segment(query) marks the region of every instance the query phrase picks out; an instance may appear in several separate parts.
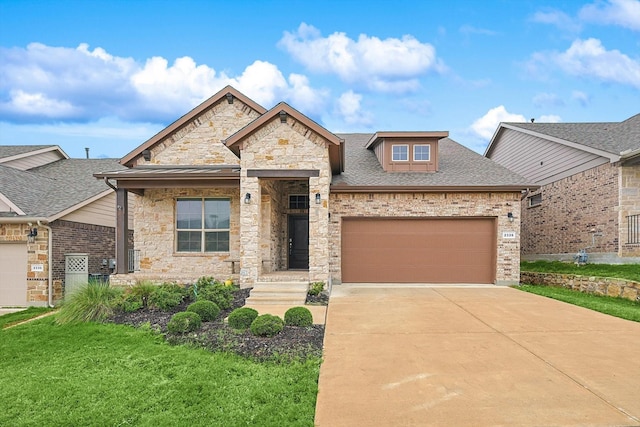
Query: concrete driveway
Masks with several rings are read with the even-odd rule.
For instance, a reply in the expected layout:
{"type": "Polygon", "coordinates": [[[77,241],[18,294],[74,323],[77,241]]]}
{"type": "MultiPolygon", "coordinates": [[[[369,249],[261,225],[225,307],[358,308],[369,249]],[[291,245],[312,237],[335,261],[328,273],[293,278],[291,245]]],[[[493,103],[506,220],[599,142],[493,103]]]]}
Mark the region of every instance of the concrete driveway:
{"type": "Polygon", "coordinates": [[[345,284],[333,287],[326,322],[323,363],[320,372],[316,426],[331,426],[640,426],[640,323],[627,321],[513,289],[492,286],[440,287],[368,286],[345,284]]]}

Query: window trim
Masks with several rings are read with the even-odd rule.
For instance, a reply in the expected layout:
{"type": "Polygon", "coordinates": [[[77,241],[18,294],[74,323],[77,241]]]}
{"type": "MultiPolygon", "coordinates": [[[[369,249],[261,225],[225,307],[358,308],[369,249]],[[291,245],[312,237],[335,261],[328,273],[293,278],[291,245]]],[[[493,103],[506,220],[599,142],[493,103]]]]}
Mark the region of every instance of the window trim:
{"type": "Polygon", "coordinates": [[[409,156],[410,148],[409,144],[392,144],[391,147],[391,161],[394,162],[409,162],[409,156]],[[395,158],[394,147],[406,147],[406,159],[397,159],[395,158]]]}
{"type": "Polygon", "coordinates": [[[413,161],[416,162],[430,162],[431,160],[431,144],[415,144],[413,147],[413,161]],[[419,147],[428,147],[428,157],[425,161],[425,159],[416,159],[416,148],[419,147]]]}
{"type": "Polygon", "coordinates": [[[527,197],[527,208],[531,208],[543,205],[542,204],[542,193],[538,193],[531,196],[527,197]]]}
{"type": "Polygon", "coordinates": [[[287,208],[291,210],[304,210],[309,209],[310,203],[310,195],[305,193],[292,193],[288,194],[288,199],[287,208]],[[302,207],[302,208],[298,207],[294,208],[291,207],[291,198],[294,197],[305,198],[306,203],[306,207],[302,207]]]}
{"type": "Polygon", "coordinates": [[[186,196],[184,197],[176,197],[175,202],[174,233],[174,253],[182,255],[209,254],[222,254],[230,252],[231,240],[230,242],[231,232],[231,198],[227,197],[190,197],[186,196]],[[205,228],[205,202],[209,200],[224,201],[228,202],[229,214],[229,228],[219,228],[213,229],[205,228]],[[186,229],[178,227],[178,202],[181,200],[200,200],[201,205],[200,228],[196,229],[186,229]],[[179,243],[178,234],[180,232],[196,232],[200,232],[200,251],[181,251],[177,248],[179,243]],[[227,232],[229,239],[229,248],[226,250],[206,251],[206,233],[211,233],[214,232],[227,232]]]}

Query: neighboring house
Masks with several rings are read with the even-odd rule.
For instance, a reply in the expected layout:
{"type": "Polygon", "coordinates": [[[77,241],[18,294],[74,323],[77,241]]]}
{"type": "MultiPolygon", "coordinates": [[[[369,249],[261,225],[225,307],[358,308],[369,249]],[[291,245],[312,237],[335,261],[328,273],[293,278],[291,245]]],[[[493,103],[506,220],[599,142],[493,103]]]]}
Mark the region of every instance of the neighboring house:
{"type": "Polygon", "coordinates": [[[135,205],[136,250],[140,250],[140,271],[127,275],[126,254],[126,222],[120,219],[117,229],[119,250],[113,283],[131,284],[144,279],[189,282],[205,274],[220,278],[232,276],[244,287],[290,277],[283,273],[294,273],[298,281],[411,283],[418,282],[515,284],[519,282],[519,229],[521,192],[532,186],[524,178],[447,138],[448,132],[379,132],[375,134],[334,134],[283,102],[268,111],[232,87],[226,87],[121,159],[127,170],[96,174],[117,187],[118,206],[127,214],[126,193],[137,194],[135,205]]]}
{"type": "Polygon", "coordinates": [[[104,183],[96,180],[92,175],[102,170],[122,168],[115,159],[70,159],[58,146],[52,145],[36,146],[0,146],[0,306],[46,305],[62,298],[64,290],[65,264],[65,253],[88,253],[88,273],[109,274],[108,260],[115,257],[115,192],[104,183]]]}
{"type": "Polygon", "coordinates": [[[572,260],[578,251],[586,250],[590,261],[618,263],[625,262],[640,262],[640,113],[622,122],[590,123],[502,123],[496,131],[484,155],[541,186],[538,190],[529,192],[522,201],[522,254],[524,259],[549,259],[572,260]]]}

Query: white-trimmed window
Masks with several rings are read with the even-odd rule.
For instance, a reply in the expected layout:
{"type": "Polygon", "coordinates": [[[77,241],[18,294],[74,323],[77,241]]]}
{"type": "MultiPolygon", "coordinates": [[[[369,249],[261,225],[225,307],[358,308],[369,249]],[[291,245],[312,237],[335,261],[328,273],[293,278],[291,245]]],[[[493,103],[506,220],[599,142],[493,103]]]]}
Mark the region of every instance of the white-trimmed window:
{"type": "Polygon", "coordinates": [[[541,205],[542,201],[542,193],[540,193],[527,198],[528,199],[528,207],[532,207],[541,205]]]}
{"type": "Polygon", "coordinates": [[[414,153],[413,160],[416,161],[430,161],[430,145],[414,145],[413,152],[414,153]]]}
{"type": "Polygon", "coordinates": [[[176,252],[229,252],[230,215],[230,200],[226,198],[177,198],[176,203],[176,252]]]}
{"type": "Polygon", "coordinates": [[[409,159],[409,145],[392,145],[392,161],[408,161],[409,159]]]}

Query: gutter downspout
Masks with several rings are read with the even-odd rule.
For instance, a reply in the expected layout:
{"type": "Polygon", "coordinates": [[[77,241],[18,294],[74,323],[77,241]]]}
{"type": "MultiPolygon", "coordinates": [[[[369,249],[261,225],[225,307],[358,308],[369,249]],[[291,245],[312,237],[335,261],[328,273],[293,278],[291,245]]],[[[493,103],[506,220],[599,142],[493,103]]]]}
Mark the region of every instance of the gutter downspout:
{"type": "Polygon", "coordinates": [[[52,272],[52,229],[47,225],[42,224],[40,220],[37,221],[38,226],[45,228],[48,232],[48,245],[47,249],[48,255],[47,254],[48,264],[48,306],[51,308],[55,307],[53,303],[53,295],[52,272]]]}

